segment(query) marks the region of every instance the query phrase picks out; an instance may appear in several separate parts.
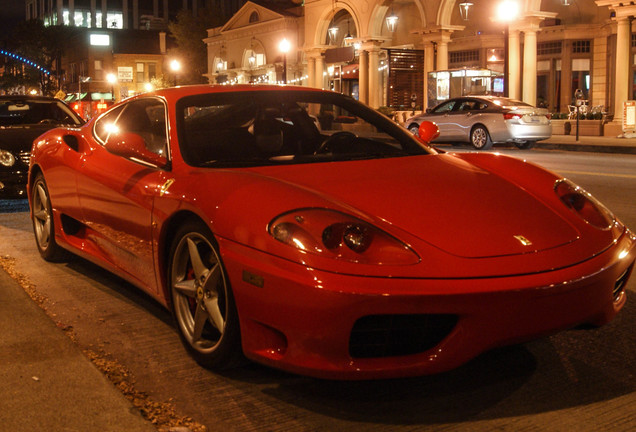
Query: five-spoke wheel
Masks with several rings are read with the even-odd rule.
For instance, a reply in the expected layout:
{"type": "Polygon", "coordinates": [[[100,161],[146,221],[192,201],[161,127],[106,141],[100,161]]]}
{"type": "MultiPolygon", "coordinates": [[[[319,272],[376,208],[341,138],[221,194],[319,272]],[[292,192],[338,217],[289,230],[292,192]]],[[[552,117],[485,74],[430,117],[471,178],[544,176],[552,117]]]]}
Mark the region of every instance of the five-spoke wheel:
{"type": "Polygon", "coordinates": [[[38,174],[33,182],[31,199],[32,211],[32,220],[37,247],[42,257],[48,261],[58,261],[67,258],[67,252],[56,243],[54,235],[55,234],[52,207],[50,201],[50,197],[46,183],[42,174],[38,174]]]}
{"type": "Polygon", "coordinates": [[[233,365],[241,356],[238,319],[230,286],[212,235],[203,224],[190,222],[183,225],[175,237],[170,255],[169,277],[171,289],[174,316],[184,343],[194,357],[199,363],[212,368],[225,368],[233,365]]]}

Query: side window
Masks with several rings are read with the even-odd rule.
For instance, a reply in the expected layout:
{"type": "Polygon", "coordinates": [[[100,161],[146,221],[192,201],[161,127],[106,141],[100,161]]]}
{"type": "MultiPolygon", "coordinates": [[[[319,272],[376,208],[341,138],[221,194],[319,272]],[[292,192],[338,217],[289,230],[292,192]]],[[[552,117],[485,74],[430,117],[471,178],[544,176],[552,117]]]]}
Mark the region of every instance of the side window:
{"type": "Polygon", "coordinates": [[[162,100],[152,98],[131,101],[109,112],[97,121],[95,127],[95,134],[103,144],[107,141],[112,131],[125,132],[130,132],[140,135],[144,140],[147,149],[152,152],[161,155],[165,155],[167,150],[167,136],[166,129],[165,108],[162,100]]]}
{"type": "Polygon", "coordinates": [[[114,130],[115,124],[124,107],[125,106],[120,106],[110,111],[96,121],[94,128],[94,133],[98,139],[102,144],[106,142],[110,133],[114,130]]]}
{"type": "Polygon", "coordinates": [[[136,100],[126,104],[124,110],[117,120],[116,125],[120,132],[131,132],[140,135],[144,140],[147,149],[152,152],[161,155],[166,154],[167,139],[166,132],[165,109],[162,101],[154,98],[136,100]]]}
{"type": "Polygon", "coordinates": [[[443,113],[450,112],[453,108],[455,104],[455,101],[449,101],[440,106],[436,109],[433,111],[436,113],[443,113]]]}

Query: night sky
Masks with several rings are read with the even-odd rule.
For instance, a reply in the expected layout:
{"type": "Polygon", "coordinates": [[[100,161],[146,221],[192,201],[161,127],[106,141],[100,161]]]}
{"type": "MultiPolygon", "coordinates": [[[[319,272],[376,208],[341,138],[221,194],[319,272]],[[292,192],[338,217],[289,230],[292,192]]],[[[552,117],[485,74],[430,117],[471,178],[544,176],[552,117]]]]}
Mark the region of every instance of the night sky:
{"type": "Polygon", "coordinates": [[[25,20],[25,0],[0,0],[0,38],[10,35],[10,32],[17,23],[25,20]]]}

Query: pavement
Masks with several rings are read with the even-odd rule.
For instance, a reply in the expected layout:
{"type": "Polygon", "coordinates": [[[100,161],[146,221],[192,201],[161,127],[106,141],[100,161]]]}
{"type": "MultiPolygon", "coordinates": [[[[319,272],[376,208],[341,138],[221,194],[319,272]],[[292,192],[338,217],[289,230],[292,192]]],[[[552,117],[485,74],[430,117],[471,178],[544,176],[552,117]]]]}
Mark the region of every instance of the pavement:
{"type": "MultiPolygon", "coordinates": [[[[46,314],[5,271],[0,270],[0,373],[0,430],[10,430],[14,432],[39,430],[72,432],[101,431],[124,431],[129,432],[156,431],[155,427],[145,419],[106,377],[102,375],[71,339],[64,334],[46,314]]],[[[535,148],[627,154],[636,154],[636,138],[579,136],[578,141],[576,135],[556,135],[549,139],[538,143],[535,148]]]]}
{"type": "Polygon", "coordinates": [[[576,135],[554,135],[549,139],[537,142],[534,148],[541,149],[603,153],[630,154],[636,154],[636,136],[632,137],[606,136],[579,136],[577,140],[576,135]]]}
{"type": "Polygon", "coordinates": [[[123,431],[130,432],[156,432],[156,428],[142,416],[122,394],[83,354],[77,345],[59,329],[51,319],[6,272],[0,269],[0,362],[0,430],[16,432],[46,431],[57,432],[123,431]]]}

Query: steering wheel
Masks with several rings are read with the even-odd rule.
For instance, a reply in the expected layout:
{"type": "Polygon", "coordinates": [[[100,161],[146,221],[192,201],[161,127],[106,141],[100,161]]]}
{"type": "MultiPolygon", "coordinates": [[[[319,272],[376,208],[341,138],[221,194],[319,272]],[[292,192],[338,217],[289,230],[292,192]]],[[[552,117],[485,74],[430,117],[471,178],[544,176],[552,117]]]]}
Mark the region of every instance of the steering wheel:
{"type": "Polygon", "coordinates": [[[354,133],[347,131],[341,131],[333,134],[328,137],[321,143],[319,147],[314,153],[314,155],[325,153],[327,153],[333,150],[331,147],[340,143],[345,143],[357,139],[357,137],[354,133]]]}
{"type": "Polygon", "coordinates": [[[39,121],[38,124],[55,124],[58,122],[54,119],[47,118],[39,121]]]}

